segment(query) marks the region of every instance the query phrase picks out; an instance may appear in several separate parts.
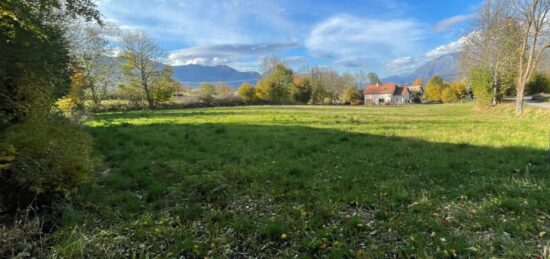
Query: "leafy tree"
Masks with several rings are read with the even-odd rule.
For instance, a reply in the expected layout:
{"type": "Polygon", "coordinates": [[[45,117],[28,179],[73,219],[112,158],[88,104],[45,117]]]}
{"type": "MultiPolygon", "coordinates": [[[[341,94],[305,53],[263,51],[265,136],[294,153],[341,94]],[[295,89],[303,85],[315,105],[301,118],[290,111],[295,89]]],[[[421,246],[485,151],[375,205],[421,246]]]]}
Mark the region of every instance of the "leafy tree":
{"type": "Polygon", "coordinates": [[[479,68],[474,68],[470,70],[469,81],[477,105],[482,106],[490,106],[493,99],[493,92],[492,87],[493,85],[491,73],[487,69],[479,68]]]}
{"type": "Polygon", "coordinates": [[[0,201],[9,207],[10,212],[28,205],[47,205],[56,198],[68,195],[92,174],[94,166],[91,156],[91,137],[53,111],[53,105],[57,99],[67,94],[71,88],[71,74],[75,89],[80,89],[81,77],[69,54],[69,42],[65,39],[63,20],[67,17],[100,21],[99,14],[93,1],[89,0],[57,0],[45,1],[23,0],[2,0],[0,4],[0,46],[2,58],[0,58],[0,135],[2,139],[0,154],[0,201]]]}
{"type": "Polygon", "coordinates": [[[308,78],[303,78],[296,76],[293,80],[293,86],[294,84],[293,93],[293,97],[294,101],[295,101],[302,104],[307,104],[311,99],[312,91],[312,87],[311,80],[308,78]]]}
{"type": "Polygon", "coordinates": [[[436,75],[429,79],[428,83],[427,81],[425,96],[425,100],[429,101],[440,102],[442,101],[442,98],[443,90],[448,87],[448,84],[444,82],[444,81],[441,77],[436,75]]]}
{"type": "Polygon", "coordinates": [[[356,86],[348,86],[341,95],[340,97],[340,101],[343,103],[348,104],[352,103],[352,102],[360,99],[361,97],[359,91],[356,86]]]}
{"type": "Polygon", "coordinates": [[[153,82],[152,91],[153,99],[154,97],[155,106],[158,106],[159,104],[170,100],[173,94],[179,86],[179,82],[172,78],[174,71],[171,66],[165,65],[162,69],[160,78],[153,82]]]}
{"type": "Polygon", "coordinates": [[[203,102],[208,103],[212,103],[214,99],[215,91],[215,89],[213,85],[208,83],[202,83],[200,86],[200,90],[199,99],[203,102]]]}
{"type": "Polygon", "coordinates": [[[243,83],[238,89],[238,94],[241,99],[246,102],[250,102],[254,101],[256,94],[256,90],[251,84],[247,83],[243,83]]]}
{"type": "Polygon", "coordinates": [[[270,75],[259,81],[256,92],[257,96],[260,100],[268,101],[271,103],[289,103],[291,100],[291,90],[293,86],[292,81],[293,75],[293,71],[282,64],[279,64],[274,67],[273,71],[270,75]]]}
{"type": "Polygon", "coordinates": [[[131,82],[132,85],[139,85],[144,92],[149,108],[153,109],[155,106],[154,97],[152,91],[152,83],[159,75],[158,67],[165,54],[160,48],[156,42],[155,43],[146,32],[132,32],[124,35],[122,40],[123,52],[119,58],[124,61],[123,70],[127,81],[131,82]]]}
{"type": "Polygon", "coordinates": [[[368,73],[367,77],[368,77],[370,85],[371,84],[378,84],[376,83],[380,84],[382,83],[377,74],[373,72],[369,72],[371,73],[368,73]]]}
{"type": "Polygon", "coordinates": [[[550,80],[545,74],[538,72],[534,74],[534,75],[530,82],[528,84],[526,89],[528,94],[546,93],[550,93],[550,80]]]}
{"type": "Polygon", "coordinates": [[[418,78],[414,80],[413,85],[414,86],[422,86],[423,84],[423,80],[419,78],[418,78]]]}

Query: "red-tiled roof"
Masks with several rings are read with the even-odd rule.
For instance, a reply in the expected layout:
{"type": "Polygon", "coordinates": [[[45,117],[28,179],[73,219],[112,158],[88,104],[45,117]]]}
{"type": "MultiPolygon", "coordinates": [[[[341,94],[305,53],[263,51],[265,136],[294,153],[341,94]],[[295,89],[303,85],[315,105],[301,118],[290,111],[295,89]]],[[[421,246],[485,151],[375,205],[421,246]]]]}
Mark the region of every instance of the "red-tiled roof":
{"type": "Polygon", "coordinates": [[[396,84],[390,83],[381,85],[372,84],[368,85],[364,90],[364,94],[387,94],[398,95],[402,96],[407,94],[408,90],[409,91],[407,87],[398,87],[396,84]]]}
{"type": "Polygon", "coordinates": [[[368,85],[364,90],[364,94],[394,94],[397,88],[398,88],[396,84],[390,83],[389,84],[385,84],[381,85],[373,84],[368,85]]]}

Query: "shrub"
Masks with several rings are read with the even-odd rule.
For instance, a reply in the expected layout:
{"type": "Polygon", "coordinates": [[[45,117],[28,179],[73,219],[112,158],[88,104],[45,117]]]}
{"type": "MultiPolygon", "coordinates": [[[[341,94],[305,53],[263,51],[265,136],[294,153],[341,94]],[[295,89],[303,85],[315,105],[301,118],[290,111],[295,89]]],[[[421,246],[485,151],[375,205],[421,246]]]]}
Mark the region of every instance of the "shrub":
{"type": "Polygon", "coordinates": [[[241,99],[246,102],[251,102],[255,99],[256,91],[256,90],[251,84],[247,83],[243,83],[238,89],[238,94],[241,99]]]}
{"type": "Polygon", "coordinates": [[[546,75],[542,73],[538,72],[536,72],[530,81],[527,86],[527,94],[532,95],[532,94],[545,93],[550,93],[550,81],[546,75]]]}
{"type": "Polygon", "coordinates": [[[491,76],[488,70],[479,68],[475,68],[470,71],[469,79],[471,86],[476,102],[477,106],[487,106],[491,105],[491,102],[493,98],[492,87],[492,81],[491,76]]]}
{"type": "Polygon", "coordinates": [[[0,200],[9,210],[13,210],[30,205],[47,205],[56,198],[67,196],[77,187],[88,179],[93,172],[95,164],[92,158],[92,138],[71,123],[57,118],[51,118],[47,120],[41,120],[33,119],[7,129],[3,145],[4,152],[13,159],[0,168],[0,200]]]}
{"type": "Polygon", "coordinates": [[[460,102],[464,101],[467,97],[467,90],[465,85],[461,82],[454,82],[450,85],[451,86],[444,89],[441,97],[443,102],[448,103],[453,103],[460,102]]]}

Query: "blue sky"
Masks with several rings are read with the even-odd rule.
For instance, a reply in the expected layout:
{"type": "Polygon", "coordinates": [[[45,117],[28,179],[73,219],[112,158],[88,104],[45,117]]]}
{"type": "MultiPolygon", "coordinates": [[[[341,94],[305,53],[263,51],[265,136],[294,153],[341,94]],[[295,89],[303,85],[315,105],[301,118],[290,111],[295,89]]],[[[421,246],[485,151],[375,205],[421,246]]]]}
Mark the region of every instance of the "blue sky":
{"type": "Polygon", "coordinates": [[[245,71],[258,70],[260,61],[264,56],[277,55],[285,59],[293,68],[298,69],[306,65],[327,67],[343,72],[360,70],[376,72],[383,76],[409,72],[426,62],[441,55],[456,51],[460,48],[460,39],[465,34],[468,22],[481,0],[305,0],[101,0],[98,4],[106,20],[118,25],[122,30],[140,30],[148,32],[168,54],[168,61],[174,65],[192,64],[213,65],[227,65],[245,71]]]}

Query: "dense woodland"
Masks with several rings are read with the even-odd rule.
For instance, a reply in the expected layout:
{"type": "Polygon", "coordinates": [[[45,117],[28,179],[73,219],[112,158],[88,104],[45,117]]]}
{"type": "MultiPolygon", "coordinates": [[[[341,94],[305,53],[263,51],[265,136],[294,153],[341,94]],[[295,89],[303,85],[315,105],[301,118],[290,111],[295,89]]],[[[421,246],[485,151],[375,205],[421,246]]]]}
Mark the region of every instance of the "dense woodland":
{"type": "MultiPolygon", "coordinates": [[[[93,138],[82,129],[82,124],[97,111],[178,107],[175,96],[183,87],[172,77],[173,71],[169,65],[164,64],[166,53],[146,32],[124,31],[102,21],[101,16],[92,0],[1,0],[0,5],[0,149],[0,224],[6,225],[0,230],[0,240],[11,240],[0,244],[0,257],[13,255],[14,251],[25,251],[41,258],[48,241],[39,238],[55,228],[56,208],[82,184],[88,181],[101,164],[93,149],[93,138]],[[115,48],[110,37],[118,37],[120,45],[115,48]],[[35,246],[31,252],[26,250],[29,245],[35,246]],[[22,226],[13,222],[21,222],[26,220],[22,226]]],[[[550,91],[550,81],[543,66],[544,50],[550,46],[550,42],[546,42],[547,15],[550,10],[550,2],[545,0],[515,1],[510,6],[502,1],[485,1],[478,13],[462,53],[461,77],[453,82],[446,82],[436,75],[423,84],[420,80],[410,83],[425,86],[425,101],[450,103],[474,101],[481,106],[494,106],[502,102],[505,96],[517,96],[516,113],[523,113],[523,96],[550,91]]],[[[183,91],[184,95],[195,96],[197,105],[250,104],[361,104],[362,89],[366,84],[381,82],[375,73],[340,73],[328,69],[306,68],[294,71],[278,57],[266,57],[262,65],[263,78],[255,85],[245,83],[235,90],[223,84],[202,84],[199,88],[183,91]]]]}

